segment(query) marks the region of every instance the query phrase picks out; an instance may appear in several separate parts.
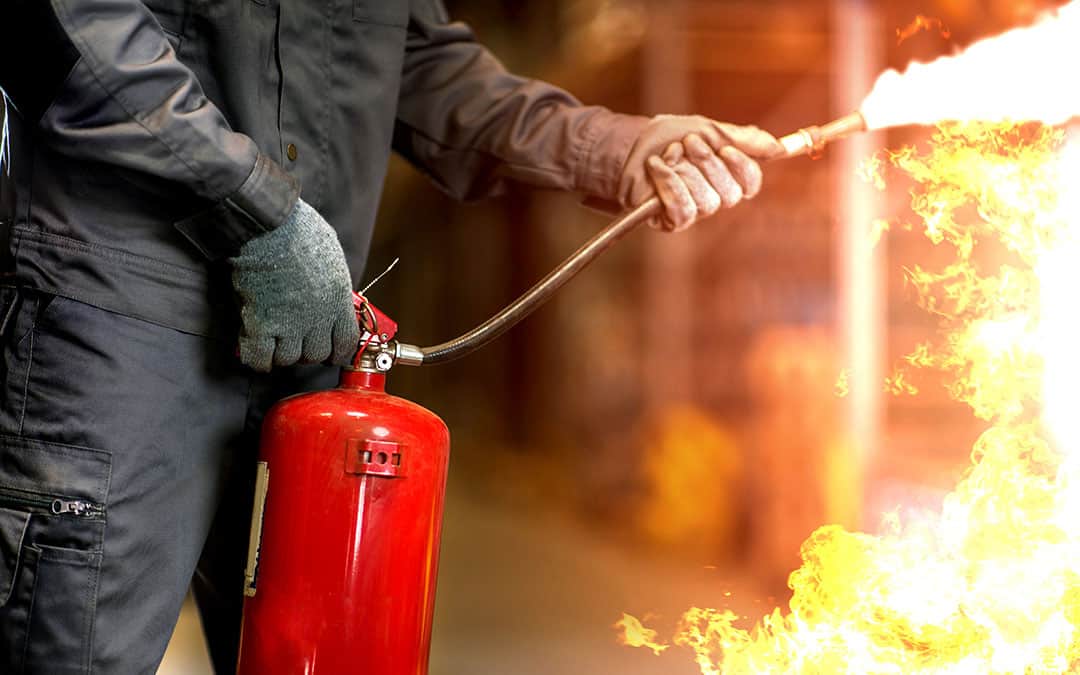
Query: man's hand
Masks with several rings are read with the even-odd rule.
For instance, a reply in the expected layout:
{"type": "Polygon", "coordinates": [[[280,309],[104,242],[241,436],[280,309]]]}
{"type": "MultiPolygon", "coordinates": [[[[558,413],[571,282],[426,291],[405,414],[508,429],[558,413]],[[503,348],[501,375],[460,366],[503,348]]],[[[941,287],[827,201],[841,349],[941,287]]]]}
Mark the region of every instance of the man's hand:
{"type": "Polygon", "coordinates": [[[241,303],[242,328],[239,343],[241,362],[258,371],[269,371],[272,366],[288,366],[299,362],[316,363],[329,359],[336,364],[346,364],[354,354],[359,340],[359,328],[352,301],[352,283],[343,252],[334,230],[310,205],[300,199],[289,217],[278,228],[245,243],[236,257],[229,259],[233,269],[232,281],[241,303]]]}
{"type": "Polygon", "coordinates": [[[783,148],[773,135],[754,127],[719,123],[704,117],[662,115],[653,118],[645,127],[632,148],[623,169],[619,187],[620,199],[624,207],[635,207],[656,194],[664,205],[664,215],[651,222],[652,226],[671,231],[681,230],[723,208],[730,208],[744,199],[754,198],[762,186],[762,172],[758,161],[783,154],[783,148]]]}

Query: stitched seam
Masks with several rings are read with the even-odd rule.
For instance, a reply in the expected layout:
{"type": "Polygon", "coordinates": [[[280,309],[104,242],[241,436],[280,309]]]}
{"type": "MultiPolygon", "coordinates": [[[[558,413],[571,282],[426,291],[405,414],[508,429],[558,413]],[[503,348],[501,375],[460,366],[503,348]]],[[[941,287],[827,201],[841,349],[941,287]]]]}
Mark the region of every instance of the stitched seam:
{"type": "Polygon", "coordinates": [[[96,588],[102,562],[101,554],[97,554],[97,563],[86,567],[87,573],[86,585],[84,591],[84,610],[86,614],[84,621],[83,635],[85,640],[83,661],[85,674],[90,675],[93,650],[93,634],[96,611],[96,588]]]}
{"type": "MultiPolygon", "coordinates": [[[[332,44],[335,37],[333,29],[333,2],[327,2],[325,6],[325,16],[327,35],[324,41],[324,51],[323,72],[324,80],[328,88],[333,87],[332,44]]],[[[320,128],[322,132],[320,140],[320,149],[324,159],[329,159],[329,138],[330,96],[323,96],[323,103],[320,117],[322,121],[320,128]]],[[[320,205],[326,190],[328,161],[320,162],[321,167],[316,195],[320,205]]]]}
{"type": "Polygon", "coordinates": [[[34,352],[34,339],[36,330],[37,318],[37,306],[39,301],[35,299],[34,315],[33,322],[29,334],[29,342],[27,362],[22,396],[20,414],[17,435],[21,437],[23,433],[30,377],[34,352]]]}
{"type": "Polygon", "coordinates": [[[590,123],[594,121],[590,119],[586,125],[586,133],[584,141],[575,145],[574,151],[575,175],[575,187],[584,187],[588,177],[594,173],[591,165],[593,152],[600,137],[599,125],[590,123]]]}
{"type": "Polygon", "coordinates": [[[21,296],[17,289],[14,289],[12,299],[8,307],[0,324],[0,339],[5,335],[20,304],[21,296]]]}
{"type": "Polygon", "coordinates": [[[24,671],[30,642],[30,628],[34,612],[34,608],[38,583],[41,558],[40,550],[38,551],[37,562],[34,569],[34,579],[31,591],[30,601],[27,612],[26,624],[24,634],[24,643],[22,653],[21,665],[24,671]]]}
{"type": "Polygon", "coordinates": [[[144,271],[152,273],[160,273],[178,280],[183,280],[200,277],[201,273],[198,269],[185,267],[156,259],[105,246],[92,244],[67,237],[16,225],[12,229],[20,243],[24,240],[32,241],[37,244],[95,256],[106,261],[140,268],[144,271]]]}
{"type": "MultiPolygon", "coordinates": [[[[178,153],[166,140],[151,132],[144,122],[121,97],[104,84],[94,67],[96,60],[88,57],[94,53],[88,48],[87,42],[77,32],[69,31],[68,38],[79,47],[80,55],[87,63],[87,70],[104,92],[108,98],[116,102],[125,113],[141,128],[145,131],[150,138],[160,144],[206,188],[210,187],[205,178],[178,153]]],[[[65,29],[73,24],[70,14],[60,3],[53,3],[55,10],[63,13],[65,18],[65,29]]],[[[207,190],[207,194],[212,194],[215,199],[222,199],[232,193],[219,193],[207,190]]],[[[154,112],[163,106],[169,97],[169,93],[152,108],[154,112]]],[[[72,72],[77,68],[77,63],[72,72]]]]}
{"type": "Polygon", "coordinates": [[[96,611],[100,582],[101,568],[104,564],[104,543],[105,533],[108,528],[108,496],[111,489],[112,462],[111,455],[107,467],[104,492],[101,496],[101,502],[104,508],[103,523],[98,537],[97,548],[99,555],[96,572],[93,576],[93,592],[89,599],[90,607],[88,643],[86,661],[86,672],[90,675],[93,671],[94,645],[94,636],[96,624],[96,611]]]}

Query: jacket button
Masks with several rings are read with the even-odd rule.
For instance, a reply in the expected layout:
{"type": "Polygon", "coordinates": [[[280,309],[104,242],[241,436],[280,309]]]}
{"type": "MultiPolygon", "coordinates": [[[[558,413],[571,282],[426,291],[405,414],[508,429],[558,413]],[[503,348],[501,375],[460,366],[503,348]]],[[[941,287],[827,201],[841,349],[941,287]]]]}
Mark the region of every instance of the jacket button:
{"type": "Polygon", "coordinates": [[[287,157],[291,161],[296,161],[298,154],[297,147],[291,143],[287,145],[286,152],[287,157]]]}

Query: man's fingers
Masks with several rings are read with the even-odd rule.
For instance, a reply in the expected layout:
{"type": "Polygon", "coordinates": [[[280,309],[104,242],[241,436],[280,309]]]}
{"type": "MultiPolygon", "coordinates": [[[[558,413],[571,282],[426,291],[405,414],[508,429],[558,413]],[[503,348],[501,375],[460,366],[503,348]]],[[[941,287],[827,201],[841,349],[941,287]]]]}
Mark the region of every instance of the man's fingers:
{"type": "Polygon", "coordinates": [[[276,343],[272,337],[264,338],[257,338],[241,336],[239,340],[239,349],[241,361],[254,370],[261,372],[270,372],[276,343]]]}
{"type": "Polygon", "coordinates": [[[741,187],[743,193],[747,199],[753,198],[760,192],[763,182],[763,172],[758,162],[751,158],[734,146],[729,146],[722,149],[720,155],[731,174],[741,187]]]}
{"type": "Polygon", "coordinates": [[[304,363],[320,363],[326,361],[331,355],[332,348],[331,337],[331,330],[317,332],[304,337],[302,354],[304,363]]]}
{"type": "Polygon", "coordinates": [[[683,145],[680,141],[670,142],[661,156],[664,162],[673,167],[684,158],[685,153],[683,145]]]}
{"type": "Polygon", "coordinates": [[[278,337],[276,340],[276,349],[274,350],[273,365],[283,367],[291,366],[300,360],[302,344],[299,336],[291,336],[289,337],[278,337]]]}
{"type": "Polygon", "coordinates": [[[785,150],[778,140],[771,134],[754,126],[742,126],[717,122],[713,124],[716,131],[723,140],[719,145],[711,143],[713,139],[707,139],[716,151],[720,152],[723,146],[732,145],[751,157],[759,159],[767,159],[783,155],[785,150]]]}
{"type": "Polygon", "coordinates": [[[332,351],[330,355],[331,362],[337,365],[348,365],[353,358],[359,346],[360,333],[359,326],[354,313],[350,308],[349,315],[341,317],[335,325],[333,331],[332,351]]]}
{"type": "Polygon", "coordinates": [[[695,201],[682,177],[670,166],[658,156],[648,158],[646,165],[647,171],[665,210],[665,216],[660,224],[662,229],[671,230],[681,229],[692,223],[697,217],[697,208],[695,201]]]}
{"type": "MultiPolygon", "coordinates": [[[[702,172],[692,162],[684,161],[673,167],[676,172],[689,192],[694,202],[696,211],[694,221],[699,220],[715,213],[723,206],[723,200],[702,172]]],[[[681,224],[675,231],[683,229],[693,221],[681,224]]]]}
{"type": "MultiPolygon", "coordinates": [[[[720,199],[723,208],[730,208],[743,199],[744,187],[732,174],[727,165],[698,134],[689,134],[684,141],[688,159],[704,176],[720,199]]],[[[711,211],[702,215],[710,215],[711,211]]]]}

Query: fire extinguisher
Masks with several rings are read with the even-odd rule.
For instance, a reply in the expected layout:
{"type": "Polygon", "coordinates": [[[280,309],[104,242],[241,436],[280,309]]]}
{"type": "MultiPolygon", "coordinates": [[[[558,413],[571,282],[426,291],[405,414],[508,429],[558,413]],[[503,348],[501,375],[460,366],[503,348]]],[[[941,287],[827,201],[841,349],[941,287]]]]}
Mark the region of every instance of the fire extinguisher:
{"type": "MultiPolygon", "coordinates": [[[[245,601],[238,675],[427,675],[450,437],[444,423],[431,411],[385,392],[386,375],[394,365],[427,365],[447,362],[479,349],[522,320],[609,247],[661,211],[654,198],[614,221],[527,292],[488,321],[459,338],[425,349],[396,340],[397,324],[358,293],[354,301],[364,333],[353,366],[343,369],[337,389],[289,397],[270,410],[263,426],[245,586],[245,601]]],[[[807,128],[781,139],[788,156],[810,153],[828,140],[856,131],[861,118],[850,116],[828,126],[807,128]]]]}

